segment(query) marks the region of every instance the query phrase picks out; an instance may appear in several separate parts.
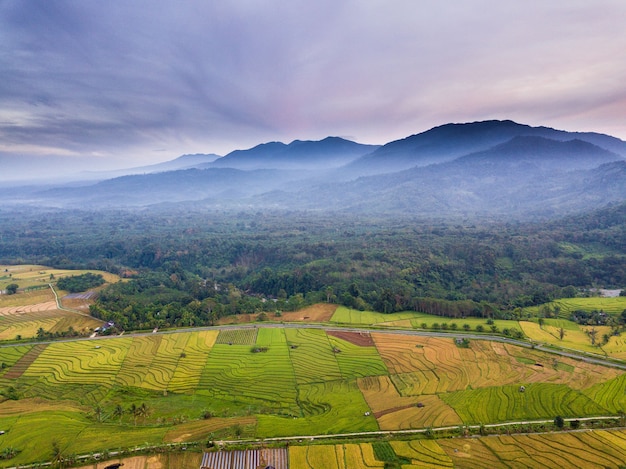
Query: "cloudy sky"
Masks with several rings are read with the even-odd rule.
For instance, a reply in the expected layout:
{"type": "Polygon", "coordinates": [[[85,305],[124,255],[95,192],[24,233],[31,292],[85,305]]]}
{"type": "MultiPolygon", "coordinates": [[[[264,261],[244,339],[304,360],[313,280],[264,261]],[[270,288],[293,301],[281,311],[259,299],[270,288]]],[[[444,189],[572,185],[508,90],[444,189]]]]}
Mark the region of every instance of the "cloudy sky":
{"type": "Polygon", "coordinates": [[[503,119],[576,131],[598,131],[626,139],[626,0],[538,0],[520,1],[484,0],[319,0],[181,1],[147,0],[0,0],[0,154],[20,158],[30,155],[93,157],[119,166],[168,160],[184,153],[224,153],[268,141],[317,140],[333,134],[365,143],[385,143],[449,122],[503,119]]]}

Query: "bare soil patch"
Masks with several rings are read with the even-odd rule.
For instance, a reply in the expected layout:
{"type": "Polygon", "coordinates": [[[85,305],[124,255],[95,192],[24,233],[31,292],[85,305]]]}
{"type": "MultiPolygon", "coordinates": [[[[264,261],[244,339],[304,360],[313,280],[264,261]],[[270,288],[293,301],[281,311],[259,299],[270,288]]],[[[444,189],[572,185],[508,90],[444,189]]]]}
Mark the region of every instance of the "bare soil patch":
{"type": "Polygon", "coordinates": [[[52,300],[44,303],[30,304],[15,306],[8,306],[0,307],[0,316],[4,316],[8,315],[30,313],[43,311],[47,311],[56,310],[57,306],[56,301],[52,300]]]}
{"type": "MultiPolygon", "coordinates": [[[[282,312],[280,316],[276,316],[273,312],[265,313],[269,321],[304,322],[329,322],[331,318],[338,306],[333,304],[319,303],[302,309],[297,311],[289,312],[282,312]]],[[[259,314],[244,314],[232,315],[221,318],[217,321],[218,325],[244,324],[254,322],[258,320],[259,314]]]]}
{"type": "Polygon", "coordinates": [[[363,347],[374,346],[374,342],[370,334],[366,332],[360,332],[338,331],[327,331],[327,334],[333,336],[351,343],[355,345],[363,347]]]}
{"type": "Polygon", "coordinates": [[[4,374],[3,378],[14,379],[19,378],[46,348],[48,344],[37,344],[17,361],[9,370],[9,371],[4,374]]]}
{"type": "Polygon", "coordinates": [[[402,410],[410,408],[415,407],[415,404],[408,404],[403,406],[386,409],[378,412],[375,412],[373,415],[378,419],[383,416],[389,414],[402,410]]]}
{"type": "Polygon", "coordinates": [[[89,310],[89,306],[94,303],[94,299],[76,298],[69,298],[66,296],[61,299],[62,304],[64,307],[76,310],[88,312],[89,310]]]}
{"type": "Polygon", "coordinates": [[[338,306],[334,304],[323,303],[319,303],[294,312],[283,312],[280,319],[284,321],[322,322],[328,322],[336,310],[338,306]]]}

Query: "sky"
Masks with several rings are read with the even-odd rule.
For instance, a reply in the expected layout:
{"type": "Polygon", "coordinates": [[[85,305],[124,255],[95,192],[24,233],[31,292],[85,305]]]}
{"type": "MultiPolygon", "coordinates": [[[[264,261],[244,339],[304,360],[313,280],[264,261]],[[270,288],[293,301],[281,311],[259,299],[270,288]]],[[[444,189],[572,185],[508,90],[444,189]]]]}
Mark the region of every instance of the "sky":
{"type": "Polygon", "coordinates": [[[95,161],[118,168],[169,160],[186,153],[225,153],[269,141],[318,140],[332,134],[364,143],[383,144],[446,123],[501,119],[574,131],[596,131],[626,139],[626,0],[539,0],[517,1],[487,0],[257,0],[243,1],[169,0],[0,0],[0,154],[2,161],[57,156],[76,162],[95,161]]]}

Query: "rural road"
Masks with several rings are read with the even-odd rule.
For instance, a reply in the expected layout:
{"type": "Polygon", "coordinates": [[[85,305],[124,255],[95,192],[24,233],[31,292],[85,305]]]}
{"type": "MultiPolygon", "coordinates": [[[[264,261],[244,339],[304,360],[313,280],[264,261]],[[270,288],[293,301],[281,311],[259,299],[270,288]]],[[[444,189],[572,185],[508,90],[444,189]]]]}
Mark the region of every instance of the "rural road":
{"type": "MultiPolygon", "coordinates": [[[[124,333],[124,337],[138,337],[157,334],[170,334],[203,330],[224,330],[264,328],[320,329],[332,331],[339,331],[361,333],[368,333],[375,332],[379,333],[425,337],[439,337],[455,339],[467,338],[473,340],[484,340],[495,341],[541,351],[590,363],[608,366],[626,371],[626,363],[605,358],[599,355],[595,355],[585,352],[564,350],[539,344],[495,335],[466,333],[397,329],[384,328],[373,326],[348,326],[325,324],[297,323],[257,323],[250,324],[215,326],[208,326],[192,328],[185,328],[152,332],[146,332],[124,333]]],[[[12,347],[20,345],[26,345],[47,343],[70,342],[81,340],[100,340],[117,337],[115,336],[97,336],[93,337],[70,338],[51,341],[34,341],[0,345],[0,348],[12,347]]]]}

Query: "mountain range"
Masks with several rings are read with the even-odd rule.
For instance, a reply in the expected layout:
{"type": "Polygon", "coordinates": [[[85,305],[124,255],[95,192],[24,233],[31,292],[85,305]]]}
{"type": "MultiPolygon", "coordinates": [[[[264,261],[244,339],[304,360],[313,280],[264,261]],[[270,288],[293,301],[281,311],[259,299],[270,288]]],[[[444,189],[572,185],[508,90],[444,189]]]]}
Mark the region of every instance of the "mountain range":
{"type": "Polygon", "coordinates": [[[550,216],[597,208],[626,200],[626,142],[605,134],[565,131],[496,120],[461,124],[448,124],[380,146],[361,144],[337,137],[331,137],[318,141],[270,142],[245,150],[237,150],[222,157],[215,155],[187,155],[170,162],[135,169],[136,174],[106,179],[96,183],[48,188],[33,187],[1,195],[11,203],[33,203],[52,206],[87,207],[131,207],[157,205],[163,203],[191,203],[228,209],[345,210],[355,212],[400,213],[429,216],[483,216],[516,217],[550,216]]]}

